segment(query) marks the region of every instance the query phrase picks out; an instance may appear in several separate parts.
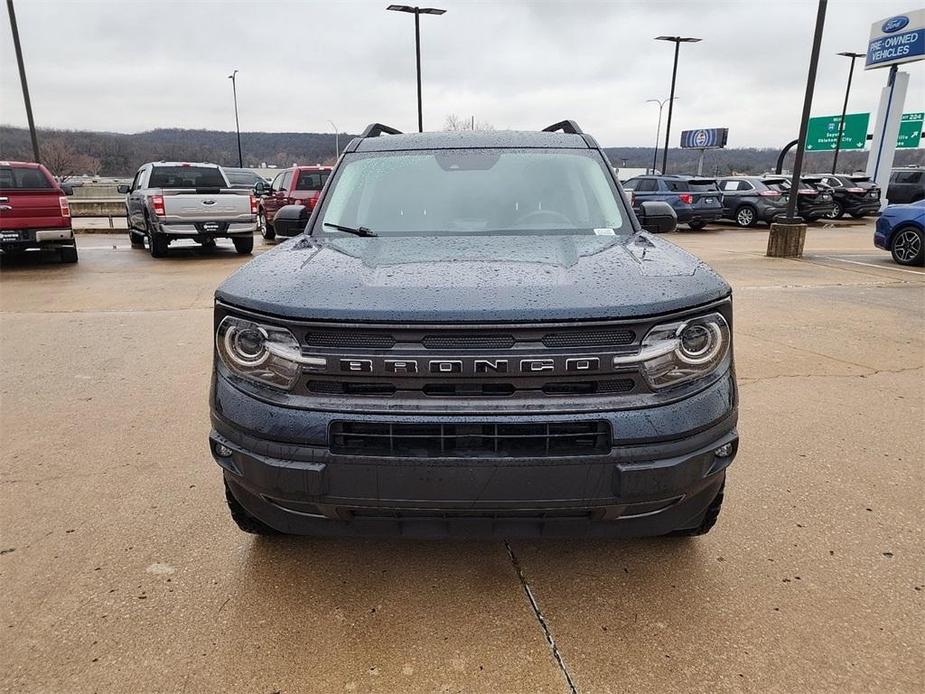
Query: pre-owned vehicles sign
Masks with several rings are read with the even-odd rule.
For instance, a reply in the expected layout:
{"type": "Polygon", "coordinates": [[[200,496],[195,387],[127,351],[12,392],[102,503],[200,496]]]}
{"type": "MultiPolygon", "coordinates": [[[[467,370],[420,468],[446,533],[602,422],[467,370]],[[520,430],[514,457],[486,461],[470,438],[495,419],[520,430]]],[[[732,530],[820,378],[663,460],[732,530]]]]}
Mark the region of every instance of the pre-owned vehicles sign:
{"type": "Polygon", "coordinates": [[[920,9],[880,20],[872,25],[864,69],[872,69],[925,59],[925,9],[920,9]]]}

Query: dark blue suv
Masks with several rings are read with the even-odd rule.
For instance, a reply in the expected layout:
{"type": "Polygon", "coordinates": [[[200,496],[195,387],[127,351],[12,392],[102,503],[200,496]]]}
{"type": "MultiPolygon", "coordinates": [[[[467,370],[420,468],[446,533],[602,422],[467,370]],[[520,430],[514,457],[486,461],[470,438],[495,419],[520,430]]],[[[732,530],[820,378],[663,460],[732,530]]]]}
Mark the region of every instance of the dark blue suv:
{"type": "Polygon", "coordinates": [[[702,261],[644,228],[673,229],[675,214],[665,202],[645,202],[634,216],[598,143],[568,120],[538,132],[401,133],[375,123],[347,146],[313,209],[286,205],[274,219],[291,211],[303,220],[299,234],[237,270],[215,294],[210,449],[222,473],[233,520],[247,533],[517,537],[705,534],[715,524],[723,500],[726,473],[738,449],[731,287],[702,261]]]}
{"type": "Polygon", "coordinates": [[[679,223],[686,223],[690,229],[697,230],[703,228],[707,223],[719,220],[723,214],[722,196],[719,190],[715,179],[678,175],[664,175],[662,176],[643,176],[632,178],[623,184],[624,190],[631,191],[634,209],[638,210],[641,203],[645,201],[663,201],[671,205],[676,212],[679,223]]]}

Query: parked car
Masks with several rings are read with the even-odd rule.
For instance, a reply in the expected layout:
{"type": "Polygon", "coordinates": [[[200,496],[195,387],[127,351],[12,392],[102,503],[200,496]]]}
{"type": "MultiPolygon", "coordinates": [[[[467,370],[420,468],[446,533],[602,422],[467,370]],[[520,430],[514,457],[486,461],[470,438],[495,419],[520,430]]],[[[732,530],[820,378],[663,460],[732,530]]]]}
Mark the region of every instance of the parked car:
{"type": "Polygon", "coordinates": [[[252,253],[254,239],[253,235],[257,228],[257,198],[243,189],[233,189],[219,166],[205,163],[155,162],[144,164],[137,172],[131,185],[119,185],[118,190],[126,195],[129,235],[132,247],[143,248],[146,238],[152,256],[157,258],[166,257],[169,243],[178,239],[192,239],[206,246],[214,246],[216,238],[231,238],[238,254],[252,253]]]}
{"type": "Polygon", "coordinates": [[[306,243],[282,244],[246,264],[216,289],[209,449],[223,476],[232,519],[246,532],[351,535],[542,537],[548,536],[697,535],[711,530],[721,509],[726,471],[737,453],[737,395],[733,357],[731,288],[701,260],[643,228],[675,225],[676,214],[664,201],[642,201],[637,220],[599,144],[570,120],[537,132],[468,132],[408,134],[375,123],[347,146],[309,221],[306,243]]]}
{"type": "MultiPolygon", "coordinates": [[[[802,176],[797,199],[797,214],[806,221],[813,221],[831,214],[834,207],[834,196],[829,188],[821,184],[808,181],[802,176]]],[[[779,177],[775,176],[764,179],[775,181],[768,186],[779,191],[787,198],[790,196],[791,180],[786,178],[781,181],[779,177]]]]}
{"type": "Polygon", "coordinates": [[[249,169],[239,168],[222,167],[226,177],[229,181],[230,187],[238,189],[244,189],[253,191],[258,183],[265,183],[265,181],[260,175],[249,169]]]}
{"type": "Polygon", "coordinates": [[[69,205],[67,199],[67,186],[60,185],[43,165],[34,162],[0,161],[0,252],[4,255],[36,250],[57,252],[63,262],[73,263],[78,261],[78,254],[72,229],[69,205]]]}
{"type": "Polygon", "coordinates": [[[876,247],[890,251],[895,262],[902,265],[923,265],[923,234],[925,234],[925,198],[909,204],[890,204],[883,211],[876,223],[874,241],[876,247]]]}
{"type": "Polygon", "coordinates": [[[833,198],[833,204],[831,210],[825,216],[830,219],[841,219],[845,213],[857,219],[878,213],[880,206],[880,187],[866,176],[835,174],[812,174],[803,177],[803,180],[817,186],[822,185],[827,187],[833,198]]]}
{"type": "Polygon", "coordinates": [[[786,181],[783,177],[733,176],[718,179],[723,205],[723,218],[734,220],[739,227],[751,227],[760,222],[771,223],[775,217],[786,212],[787,197],[778,185],[786,181]]]}
{"type": "Polygon", "coordinates": [[[634,210],[638,208],[640,203],[646,201],[662,201],[668,203],[675,211],[679,223],[685,223],[693,230],[701,229],[708,223],[721,219],[723,211],[722,199],[715,179],[677,175],[667,175],[655,176],[647,175],[634,177],[623,183],[624,190],[631,191],[634,210]]]}
{"type": "Polygon", "coordinates": [[[314,206],[331,172],[331,167],[316,165],[318,166],[297,166],[282,170],[274,179],[269,189],[257,188],[259,204],[258,208],[259,226],[265,239],[275,239],[277,232],[273,224],[275,215],[285,205],[303,205],[310,211],[314,206]]]}
{"type": "Polygon", "coordinates": [[[925,199],[925,169],[913,166],[893,169],[890,177],[887,195],[887,199],[890,204],[897,204],[910,203],[925,199]]]}

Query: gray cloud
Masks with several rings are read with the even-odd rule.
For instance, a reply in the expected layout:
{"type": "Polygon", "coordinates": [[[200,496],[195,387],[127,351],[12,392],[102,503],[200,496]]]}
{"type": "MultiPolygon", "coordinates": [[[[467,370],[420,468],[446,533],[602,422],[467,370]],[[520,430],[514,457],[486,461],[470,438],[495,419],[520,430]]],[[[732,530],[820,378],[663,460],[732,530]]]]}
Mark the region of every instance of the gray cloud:
{"type": "MultiPolygon", "coordinates": [[[[242,130],[325,131],[332,119],[342,131],[357,131],[374,119],[411,131],[416,124],[412,17],[385,11],[386,2],[222,2],[202,0],[185,2],[18,0],[17,11],[37,123],[45,127],[133,132],[159,127],[233,129],[229,74],[236,67],[242,130]]],[[[473,115],[500,128],[535,128],[565,117],[574,118],[606,145],[649,145],[654,139],[656,107],[644,100],[668,96],[673,46],[652,40],[655,35],[679,33],[703,37],[702,43],[682,46],[673,129],[729,126],[731,146],[778,146],[796,136],[817,4],[811,0],[660,2],[434,2],[449,11],[443,17],[422,17],[425,127],[439,128],[447,114],[473,115]]],[[[848,63],[837,51],[863,51],[872,21],[911,9],[914,0],[834,0],[830,1],[813,112],[818,115],[840,112],[848,63]]],[[[0,28],[0,122],[26,124],[9,30],[0,28]]],[[[875,111],[886,70],[856,71],[849,111],[875,111]]],[[[924,63],[905,67],[913,75],[906,111],[925,110],[924,63]]]]}

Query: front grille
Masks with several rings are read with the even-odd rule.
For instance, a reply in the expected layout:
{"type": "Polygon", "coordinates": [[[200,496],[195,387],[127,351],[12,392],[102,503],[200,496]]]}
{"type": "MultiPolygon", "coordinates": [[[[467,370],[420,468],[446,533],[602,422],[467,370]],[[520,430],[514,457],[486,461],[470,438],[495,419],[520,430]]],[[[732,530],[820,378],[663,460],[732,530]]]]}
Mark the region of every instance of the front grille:
{"type": "Polygon", "coordinates": [[[604,421],[578,421],[574,422],[529,423],[474,423],[424,424],[357,422],[333,422],[330,431],[330,449],[333,453],[350,455],[415,458],[432,457],[474,458],[483,457],[539,457],[591,455],[607,453],[611,446],[611,434],[609,424],[604,421]]]}
{"type": "Polygon", "coordinates": [[[311,380],[305,385],[311,393],[331,395],[351,395],[390,396],[395,394],[396,388],[393,384],[383,383],[370,383],[311,380]]]}
{"type": "Polygon", "coordinates": [[[635,383],[633,379],[623,379],[577,382],[567,382],[547,383],[541,390],[548,395],[580,395],[625,393],[634,389],[635,383]]]}
{"type": "Polygon", "coordinates": [[[623,346],[632,344],[635,339],[634,331],[627,329],[614,329],[612,330],[573,330],[566,332],[558,332],[545,335],[542,340],[543,344],[547,347],[578,347],[601,346],[623,346]]]}
{"type": "Polygon", "coordinates": [[[318,330],[307,333],[305,337],[305,344],[314,347],[344,347],[366,349],[391,349],[397,340],[388,332],[360,332],[349,330],[318,330]]]}
{"type": "Polygon", "coordinates": [[[471,334],[462,334],[458,335],[426,335],[421,341],[424,347],[428,349],[453,350],[460,349],[464,350],[471,349],[509,349],[515,346],[515,339],[513,335],[471,334]]]}

